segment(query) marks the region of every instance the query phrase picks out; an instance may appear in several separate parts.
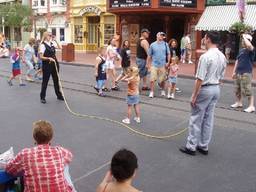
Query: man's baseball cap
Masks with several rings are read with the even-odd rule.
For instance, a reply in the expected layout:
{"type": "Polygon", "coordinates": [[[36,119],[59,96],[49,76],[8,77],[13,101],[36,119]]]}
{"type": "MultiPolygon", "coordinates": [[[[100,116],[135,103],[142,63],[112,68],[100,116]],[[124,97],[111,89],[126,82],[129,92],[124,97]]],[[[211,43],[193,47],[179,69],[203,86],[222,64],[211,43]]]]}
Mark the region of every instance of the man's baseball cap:
{"type": "Polygon", "coordinates": [[[165,37],[167,35],[163,32],[158,32],[157,35],[160,35],[165,37]]]}
{"type": "Polygon", "coordinates": [[[147,28],[143,28],[141,31],[141,33],[148,32],[146,33],[150,33],[150,32],[147,28]]]}

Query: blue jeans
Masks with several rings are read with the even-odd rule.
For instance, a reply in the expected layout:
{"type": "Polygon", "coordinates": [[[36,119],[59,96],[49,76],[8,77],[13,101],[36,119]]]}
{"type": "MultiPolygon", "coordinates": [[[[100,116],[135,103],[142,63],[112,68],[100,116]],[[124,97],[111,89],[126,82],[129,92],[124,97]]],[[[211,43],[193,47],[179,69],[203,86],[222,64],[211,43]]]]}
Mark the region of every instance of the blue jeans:
{"type": "Polygon", "coordinates": [[[148,71],[146,67],[146,60],[145,59],[137,58],[136,59],[136,63],[138,67],[139,71],[139,74],[141,78],[145,77],[146,75],[147,77],[148,71]]]}
{"type": "Polygon", "coordinates": [[[208,146],[211,139],[214,121],[214,111],[215,107],[220,95],[220,90],[218,85],[214,85],[212,86],[208,86],[202,87],[197,98],[196,102],[195,107],[192,107],[190,119],[189,124],[189,134],[187,138],[187,142],[186,147],[191,150],[195,151],[197,146],[205,150],[208,150],[208,146]]]}
{"type": "Polygon", "coordinates": [[[97,88],[101,90],[101,88],[102,90],[105,84],[105,81],[107,80],[97,80],[97,88]]]}

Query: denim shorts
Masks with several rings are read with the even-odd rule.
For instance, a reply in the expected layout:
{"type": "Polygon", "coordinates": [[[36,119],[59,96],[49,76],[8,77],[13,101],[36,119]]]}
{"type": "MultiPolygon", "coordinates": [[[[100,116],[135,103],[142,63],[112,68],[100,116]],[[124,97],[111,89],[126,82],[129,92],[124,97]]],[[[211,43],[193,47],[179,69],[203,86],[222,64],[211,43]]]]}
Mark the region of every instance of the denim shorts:
{"type": "Polygon", "coordinates": [[[136,59],[136,63],[138,67],[139,71],[139,74],[141,78],[147,76],[148,72],[147,68],[146,67],[146,60],[145,59],[137,58],[136,59]]]}
{"type": "Polygon", "coordinates": [[[177,82],[177,77],[169,77],[168,80],[169,84],[176,84],[177,82]]]}
{"type": "Polygon", "coordinates": [[[105,84],[105,80],[97,80],[97,88],[99,89],[103,89],[103,88],[105,84]]]}
{"type": "Polygon", "coordinates": [[[127,104],[130,105],[135,105],[139,104],[139,95],[131,95],[133,96],[128,95],[127,98],[127,104]]]}

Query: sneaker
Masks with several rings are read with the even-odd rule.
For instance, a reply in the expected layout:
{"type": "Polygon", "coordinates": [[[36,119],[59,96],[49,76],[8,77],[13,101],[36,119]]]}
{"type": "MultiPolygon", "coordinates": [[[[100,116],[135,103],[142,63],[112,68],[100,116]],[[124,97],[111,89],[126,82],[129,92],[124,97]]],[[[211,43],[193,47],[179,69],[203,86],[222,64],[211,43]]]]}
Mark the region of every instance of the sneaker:
{"type": "Polygon", "coordinates": [[[239,108],[243,107],[242,103],[236,102],[236,103],[231,105],[230,107],[233,108],[239,108]]]}
{"type": "Polygon", "coordinates": [[[166,95],[164,90],[161,91],[161,96],[165,97],[166,95]]]}
{"type": "Polygon", "coordinates": [[[183,92],[177,87],[176,86],[175,91],[178,93],[183,92]]]}
{"type": "Polygon", "coordinates": [[[45,99],[41,99],[40,101],[42,104],[46,104],[46,100],[45,99]]]}
{"type": "Polygon", "coordinates": [[[35,81],[31,78],[27,76],[26,79],[26,80],[30,82],[34,82],[35,81]]]}
{"type": "Polygon", "coordinates": [[[19,86],[26,86],[26,84],[22,83],[20,83],[19,86]]]}
{"type": "Polygon", "coordinates": [[[107,96],[103,93],[99,93],[98,96],[102,97],[106,97],[107,96]]]}
{"type": "Polygon", "coordinates": [[[112,87],[111,90],[114,91],[119,91],[119,87],[115,86],[116,87],[112,87]]]}
{"type": "Polygon", "coordinates": [[[249,107],[245,109],[244,108],[244,112],[249,113],[255,112],[255,108],[256,107],[252,106],[250,107],[249,107]]]}
{"type": "Polygon", "coordinates": [[[184,65],[185,61],[185,60],[183,60],[182,62],[184,65]]]}
{"type": "Polygon", "coordinates": [[[130,124],[130,119],[126,118],[122,120],[122,123],[126,124],[130,124]]]}
{"type": "Polygon", "coordinates": [[[171,99],[171,95],[169,93],[167,96],[167,99],[171,99]]]}
{"type": "Polygon", "coordinates": [[[141,123],[140,117],[134,117],[134,121],[138,123],[141,123]]]}
{"type": "Polygon", "coordinates": [[[153,98],[154,97],[154,93],[152,92],[150,92],[149,95],[150,98],[153,98]]]}
{"type": "Polygon", "coordinates": [[[193,64],[193,62],[191,61],[189,61],[188,64],[193,64]]]}
{"type": "Polygon", "coordinates": [[[175,97],[173,92],[170,96],[171,99],[174,99],[175,97]]]}
{"type": "Polygon", "coordinates": [[[8,86],[13,86],[13,85],[12,81],[7,80],[9,81],[6,82],[10,85],[8,86]]]}

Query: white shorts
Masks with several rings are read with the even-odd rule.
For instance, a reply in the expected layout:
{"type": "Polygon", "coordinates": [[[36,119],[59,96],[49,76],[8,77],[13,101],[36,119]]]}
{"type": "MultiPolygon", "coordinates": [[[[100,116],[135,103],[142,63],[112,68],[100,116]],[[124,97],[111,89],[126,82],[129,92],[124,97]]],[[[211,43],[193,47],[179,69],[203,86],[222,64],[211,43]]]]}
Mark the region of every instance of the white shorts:
{"type": "Polygon", "coordinates": [[[109,69],[115,69],[114,61],[110,60],[106,60],[106,68],[109,69]]]}

